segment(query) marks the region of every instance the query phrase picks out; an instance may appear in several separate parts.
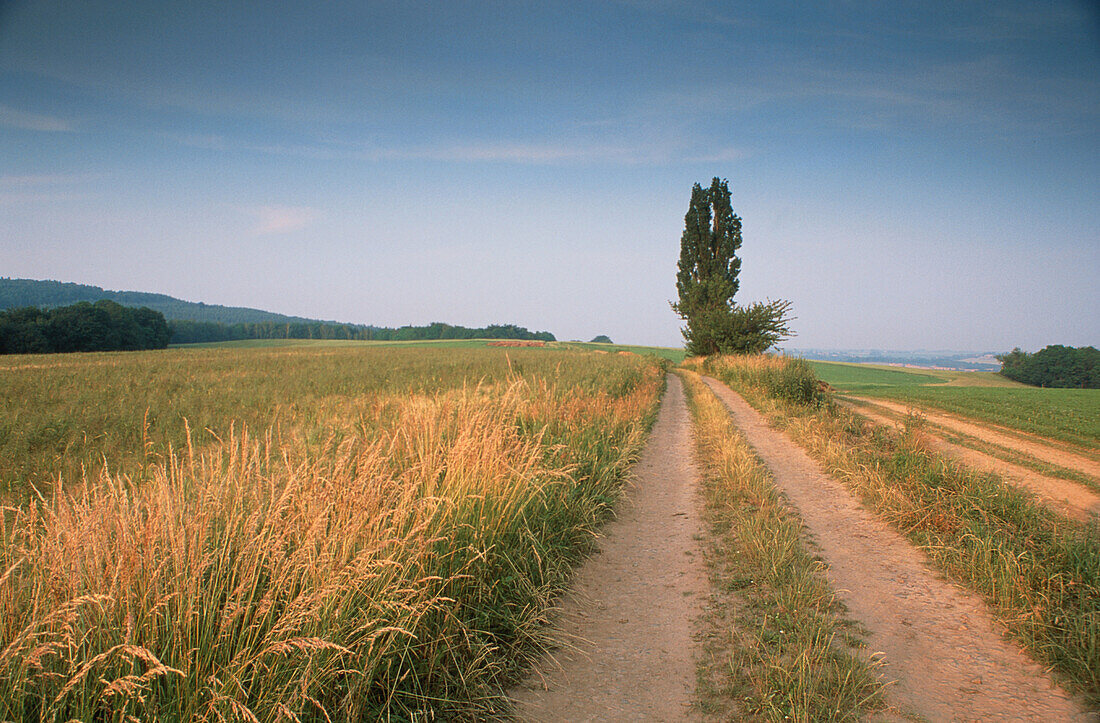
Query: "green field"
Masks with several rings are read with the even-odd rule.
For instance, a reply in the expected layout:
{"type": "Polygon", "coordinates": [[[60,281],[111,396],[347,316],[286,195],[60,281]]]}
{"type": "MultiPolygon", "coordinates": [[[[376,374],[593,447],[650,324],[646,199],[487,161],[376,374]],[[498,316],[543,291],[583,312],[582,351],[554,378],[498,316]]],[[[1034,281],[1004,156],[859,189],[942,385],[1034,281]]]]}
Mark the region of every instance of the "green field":
{"type": "MultiPolygon", "coordinates": [[[[233,348],[317,347],[426,347],[456,349],[485,348],[491,340],[484,339],[462,340],[427,340],[393,341],[262,339],[224,342],[172,345],[176,349],[233,348]]],[[[638,345],[607,344],[587,342],[547,342],[544,348],[562,350],[568,349],[614,353],[623,351],[641,355],[650,355],[669,360],[674,363],[680,363],[685,357],[684,348],[642,346],[638,345]]]]}
{"type": "Polygon", "coordinates": [[[1100,390],[1030,388],[992,373],[915,369],[901,370],[880,366],[811,361],[816,374],[843,394],[883,398],[917,406],[924,406],[1091,448],[1100,447],[1100,390]]]}
{"type": "Polygon", "coordinates": [[[651,355],[666,359],[676,364],[684,360],[686,353],[683,348],[665,347],[656,347],[633,345],[612,344],[585,342],[554,342],[552,346],[581,349],[593,351],[604,351],[610,353],[623,351],[641,355],[651,355]]]}
{"type": "Polygon", "coordinates": [[[396,347],[424,346],[446,348],[485,348],[490,340],[474,339],[412,340],[405,341],[393,340],[370,341],[364,340],[316,339],[250,339],[243,340],[170,345],[176,349],[229,348],[265,348],[288,347],[396,347]]]}
{"type": "Polygon", "coordinates": [[[848,391],[860,391],[871,388],[938,384],[947,383],[947,379],[941,376],[936,376],[930,369],[928,373],[905,371],[888,367],[817,361],[808,361],[818,378],[836,388],[848,391]]]}

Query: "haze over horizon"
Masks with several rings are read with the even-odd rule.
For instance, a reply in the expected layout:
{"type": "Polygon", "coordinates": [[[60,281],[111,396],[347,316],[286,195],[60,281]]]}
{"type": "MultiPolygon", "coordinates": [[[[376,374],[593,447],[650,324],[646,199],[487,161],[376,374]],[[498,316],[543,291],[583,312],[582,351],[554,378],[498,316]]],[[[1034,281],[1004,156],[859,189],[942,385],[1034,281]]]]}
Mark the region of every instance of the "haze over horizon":
{"type": "Polygon", "coordinates": [[[679,346],[681,322],[669,309],[691,184],[726,177],[745,227],[739,302],[785,297],[794,303],[794,348],[1034,350],[1049,344],[1100,345],[1100,11],[1090,2],[756,4],[627,0],[593,3],[296,3],[262,4],[7,1],[0,10],[0,275],[76,282],[307,317],[377,325],[514,323],[569,339],[608,334],[615,342],[679,346]]]}

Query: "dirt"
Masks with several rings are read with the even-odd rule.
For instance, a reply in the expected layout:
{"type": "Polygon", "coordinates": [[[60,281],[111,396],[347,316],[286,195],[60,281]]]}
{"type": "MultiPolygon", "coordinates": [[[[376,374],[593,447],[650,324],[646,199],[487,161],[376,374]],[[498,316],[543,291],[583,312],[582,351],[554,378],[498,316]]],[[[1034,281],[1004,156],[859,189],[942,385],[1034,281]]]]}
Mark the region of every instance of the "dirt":
{"type": "Polygon", "coordinates": [[[1100,480],[1100,462],[1087,456],[1063,449],[1058,443],[1030,435],[975,422],[948,414],[876,398],[849,397],[860,404],[873,404],[903,414],[915,409],[929,422],[979,439],[988,443],[1020,451],[1046,462],[1079,472],[1100,480]]]}
{"type": "Polygon", "coordinates": [[[579,568],[572,591],[562,600],[553,636],[561,647],[538,666],[524,684],[511,692],[519,719],[533,721],[686,721],[703,718],[691,709],[696,673],[693,634],[709,588],[699,538],[703,533],[697,471],[693,463],[691,424],[680,379],[669,374],[668,387],[655,426],[634,471],[634,481],[619,507],[617,517],[605,527],[598,543],[599,550],[579,568]]]}
{"type": "Polygon", "coordinates": [[[898,533],[864,507],[838,482],[829,477],[805,451],[774,429],[739,396],[715,379],[705,380],[731,411],[734,421],[771,471],[777,484],[800,513],[827,567],[827,577],[851,615],[867,629],[869,650],[883,662],[883,674],[892,682],[887,689],[891,715],[939,720],[1053,720],[1090,719],[1077,702],[1054,684],[1044,671],[1004,638],[980,599],[942,580],[932,569],[924,556],[898,533]]]}
{"type": "MultiPolygon", "coordinates": [[[[1100,515],[1100,496],[1082,485],[1070,481],[1043,475],[1030,469],[948,441],[934,434],[926,432],[932,448],[957,459],[965,465],[980,470],[994,473],[1004,478],[1006,482],[1030,489],[1045,504],[1074,519],[1085,520],[1100,515]]],[[[873,411],[873,407],[854,404],[845,400],[839,403],[878,423],[891,426],[899,426],[903,423],[898,419],[873,411]]]]}

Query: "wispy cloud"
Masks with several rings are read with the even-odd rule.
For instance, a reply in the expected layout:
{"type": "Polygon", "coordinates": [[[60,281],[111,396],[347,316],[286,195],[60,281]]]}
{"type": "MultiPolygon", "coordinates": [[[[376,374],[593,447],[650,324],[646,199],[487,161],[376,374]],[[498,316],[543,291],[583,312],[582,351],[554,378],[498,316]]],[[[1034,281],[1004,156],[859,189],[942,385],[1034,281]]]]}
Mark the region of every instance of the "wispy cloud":
{"type": "Polygon", "coordinates": [[[729,147],[719,149],[712,153],[704,154],[685,158],[686,162],[697,163],[723,163],[739,161],[751,156],[750,152],[740,148],[729,147]]]}
{"type": "Polygon", "coordinates": [[[239,209],[255,219],[255,225],[251,231],[254,236],[284,234],[304,228],[319,217],[318,211],[310,207],[301,207],[270,205],[265,206],[243,207],[239,209]]]}
{"type": "Polygon", "coordinates": [[[446,163],[487,163],[560,166],[599,163],[621,165],[662,165],[675,162],[705,160],[734,160],[745,157],[745,153],[737,149],[725,149],[702,158],[687,157],[681,148],[659,142],[611,144],[594,143],[583,141],[539,142],[476,140],[407,146],[389,146],[349,141],[263,144],[213,135],[168,135],[182,145],[216,151],[247,151],[269,155],[305,158],[316,160],[358,160],[366,162],[401,161],[432,161],[446,163]]]}
{"type": "Polygon", "coordinates": [[[499,142],[475,142],[402,149],[393,149],[383,152],[387,156],[453,162],[493,162],[531,164],[554,164],[599,162],[636,163],[645,163],[653,160],[652,154],[642,149],[625,146],[592,145],[563,143],[547,143],[499,142]]]}
{"type": "Polygon", "coordinates": [[[85,184],[102,179],[105,175],[97,173],[73,174],[32,174],[20,175],[10,174],[0,175],[0,205],[23,205],[35,203],[51,203],[63,201],[78,201],[93,198],[98,194],[89,190],[85,184]]]}
{"type": "Polygon", "coordinates": [[[4,105],[0,105],[0,125],[20,129],[47,132],[71,132],[76,129],[70,121],[51,116],[27,112],[4,105]]]}
{"type": "Polygon", "coordinates": [[[18,175],[10,174],[0,175],[0,188],[37,188],[46,187],[69,186],[102,179],[104,175],[96,173],[86,174],[34,174],[18,175]]]}

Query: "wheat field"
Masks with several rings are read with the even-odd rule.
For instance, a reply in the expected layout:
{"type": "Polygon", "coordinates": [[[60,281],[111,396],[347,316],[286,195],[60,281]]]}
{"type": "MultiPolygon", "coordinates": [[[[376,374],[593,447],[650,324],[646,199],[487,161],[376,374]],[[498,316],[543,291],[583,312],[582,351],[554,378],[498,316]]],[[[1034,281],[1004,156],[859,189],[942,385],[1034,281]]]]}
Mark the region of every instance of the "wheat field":
{"type": "Polygon", "coordinates": [[[539,650],[546,609],[612,504],[653,418],[664,381],[660,364],[637,356],[528,349],[407,349],[349,348],[206,350],[5,358],[1,369],[4,429],[0,439],[4,508],[0,523],[0,720],[188,720],[233,721],[477,719],[506,710],[502,689],[539,650]]]}

